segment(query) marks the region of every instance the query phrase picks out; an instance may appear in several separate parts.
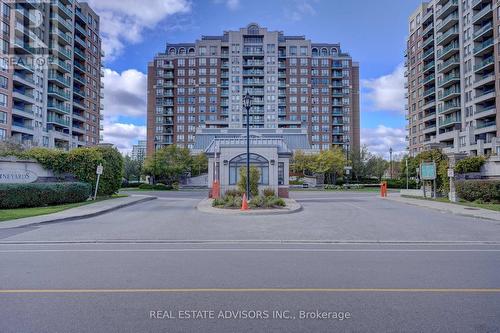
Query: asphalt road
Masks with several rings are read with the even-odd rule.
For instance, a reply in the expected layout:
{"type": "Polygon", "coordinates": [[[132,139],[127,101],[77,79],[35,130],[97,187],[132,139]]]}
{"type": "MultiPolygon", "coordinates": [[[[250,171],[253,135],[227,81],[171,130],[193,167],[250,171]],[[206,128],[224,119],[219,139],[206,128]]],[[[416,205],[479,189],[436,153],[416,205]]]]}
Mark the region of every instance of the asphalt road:
{"type": "Polygon", "coordinates": [[[500,332],[500,225],[493,222],[451,215],[382,200],[369,193],[337,193],[301,192],[293,194],[304,206],[304,211],[298,214],[262,218],[233,216],[201,215],[193,208],[204,193],[181,192],[176,194],[162,193],[163,198],[88,220],[59,223],[35,228],[21,228],[0,230],[0,332],[325,332],[500,332]],[[313,318],[322,312],[331,319],[313,318]],[[202,318],[185,318],[196,314],[202,318]]]}

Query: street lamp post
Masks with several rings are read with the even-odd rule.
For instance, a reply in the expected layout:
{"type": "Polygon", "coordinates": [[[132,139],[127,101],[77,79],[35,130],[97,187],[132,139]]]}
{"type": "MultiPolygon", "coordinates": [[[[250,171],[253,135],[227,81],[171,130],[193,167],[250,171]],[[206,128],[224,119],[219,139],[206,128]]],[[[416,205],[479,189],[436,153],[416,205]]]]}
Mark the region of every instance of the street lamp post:
{"type": "Polygon", "coordinates": [[[252,106],[252,98],[248,91],[247,90],[247,94],[243,97],[243,104],[246,110],[246,129],[247,139],[246,146],[247,150],[246,157],[246,169],[247,173],[246,182],[246,195],[248,201],[250,198],[250,136],[250,130],[249,128],[250,124],[249,117],[250,109],[252,106]]]}
{"type": "Polygon", "coordinates": [[[392,157],[393,151],[392,146],[389,151],[390,153],[390,179],[393,179],[393,164],[392,157]]]}

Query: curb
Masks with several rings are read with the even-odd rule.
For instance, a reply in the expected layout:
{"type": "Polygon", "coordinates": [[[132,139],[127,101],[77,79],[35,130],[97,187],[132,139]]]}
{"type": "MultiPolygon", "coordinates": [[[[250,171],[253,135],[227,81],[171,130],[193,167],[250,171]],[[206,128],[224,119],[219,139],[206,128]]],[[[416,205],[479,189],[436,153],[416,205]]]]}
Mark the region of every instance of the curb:
{"type": "Polygon", "coordinates": [[[9,228],[2,228],[5,229],[13,229],[29,227],[35,227],[44,225],[49,224],[72,221],[80,220],[99,216],[114,211],[127,207],[157,199],[157,197],[147,197],[139,200],[123,204],[109,208],[96,212],[87,214],[68,217],[60,218],[53,219],[39,222],[17,226],[9,228]]]}
{"type": "Polygon", "coordinates": [[[204,199],[197,204],[196,209],[201,212],[213,214],[225,215],[230,216],[262,216],[281,215],[285,215],[297,213],[303,211],[303,206],[295,200],[291,199],[286,199],[287,205],[292,205],[292,208],[275,209],[259,210],[251,210],[244,212],[240,210],[234,209],[226,209],[216,208],[212,207],[212,203],[213,199],[204,199]]]}
{"type": "Polygon", "coordinates": [[[382,199],[386,200],[390,200],[389,201],[401,203],[409,205],[423,208],[430,209],[441,212],[446,213],[452,214],[458,216],[480,219],[492,222],[500,222],[500,219],[497,219],[489,217],[474,214],[465,212],[458,212],[452,209],[443,207],[444,208],[427,206],[428,205],[403,200],[399,200],[392,198],[387,197],[382,199]]]}

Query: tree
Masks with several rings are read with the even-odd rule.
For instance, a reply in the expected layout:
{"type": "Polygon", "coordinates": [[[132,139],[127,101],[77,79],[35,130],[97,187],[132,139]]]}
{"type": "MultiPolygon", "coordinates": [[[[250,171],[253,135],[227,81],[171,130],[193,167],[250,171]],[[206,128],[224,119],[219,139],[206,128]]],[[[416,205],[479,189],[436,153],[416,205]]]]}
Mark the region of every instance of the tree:
{"type": "Polygon", "coordinates": [[[124,178],[128,181],[134,180],[139,181],[140,179],[142,169],[142,165],[141,161],[135,160],[133,160],[128,154],[124,159],[123,172],[124,178]]]}
{"type": "Polygon", "coordinates": [[[295,173],[305,175],[310,171],[315,157],[314,155],[308,155],[303,152],[304,151],[299,150],[294,153],[294,154],[291,161],[291,170],[295,173]]]}
{"type": "Polygon", "coordinates": [[[154,177],[154,182],[159,182],[170,185],[179,181],[181,177],[191,171],[192,161],[192,157],[188,148],[182,148],[175,145],[171,145],[162,148],[146,159],[144,166],[144,173],[154,177]]]}
{"type": "Polygon", "coordinates": [[[349,157],[353,170],[352,169],[353,174],[353,178],[359,181],[359,180],[367,177],[367,170],[366,165],[370,156],[367,146],[363,146],[359,151],[353,150],[350,152],[349,157]]]}
{"type": "Polygon", "coordinates": [[[382,178],[389,167],[389,162],[387,161],[383,158],[379,156],[371,156],[368,160],[366,165],[367,173],[368,176],[377,178],[381,182],[382,178]]]}
{"type": "Polygon", "coordinates": [[[203,153],[202,153],[192,157],[191,174],[191,176],[198,176],[200,175],[208,172],[208,160],[207,156],[203,153]]]}
{"type": "Polygon", "coordinates": [[[335,183],[337,177],[343,174],[344,168],[347,164],[347,160],[345,155],[341,148],[334,147],[329,150],[323,150],[318,154],[314,156],[314,161],[312,164],[312,171],[318,174],[321,174],[325,176],[325,178],[329,178],[331,183],[335,183]]]}
{"type": "MultiPolygon", "coordinates": [[[[253,166],[250,166],[250,194],[254,197],[259,195],[259,191],[258,186],[260,179],[260,174],[259,169],[253,166]]],[[[247,171],[246,167],[241,167],[240,170],[240,175],[238,183],[238,188],[241,192],[246,193],[247,184],[246,183],[247,175],[247,171]]]]}

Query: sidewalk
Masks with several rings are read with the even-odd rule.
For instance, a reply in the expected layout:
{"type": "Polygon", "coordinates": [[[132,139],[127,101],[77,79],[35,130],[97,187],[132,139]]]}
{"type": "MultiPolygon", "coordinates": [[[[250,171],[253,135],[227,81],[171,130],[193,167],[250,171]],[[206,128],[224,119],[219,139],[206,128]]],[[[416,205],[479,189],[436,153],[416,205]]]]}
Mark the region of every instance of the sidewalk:
{"type": "Polygon", "coordinates": [[[122,208],[156,199],[154,196],[140,195],[130,195],[132,196],[101,201],[93,204],[90,204],[52,214],[38,216],[2,222],[0,224],[0,229],[14,228],[28,226],[36,226],[51,223],[78,220],[98,216],[122,208]]]}
{"type": "Polygon", "coordinates": [[[486,219],[494,221],[500,221],[500,212],[485,209],[475,208],[465,206],[457,204],[440,202],[436,201],[416,199],[412,198],[403,197],[399,194],[392,193],[385,199],[389,200],[412,205],[436,210],[463,216],[486,219]]]}

